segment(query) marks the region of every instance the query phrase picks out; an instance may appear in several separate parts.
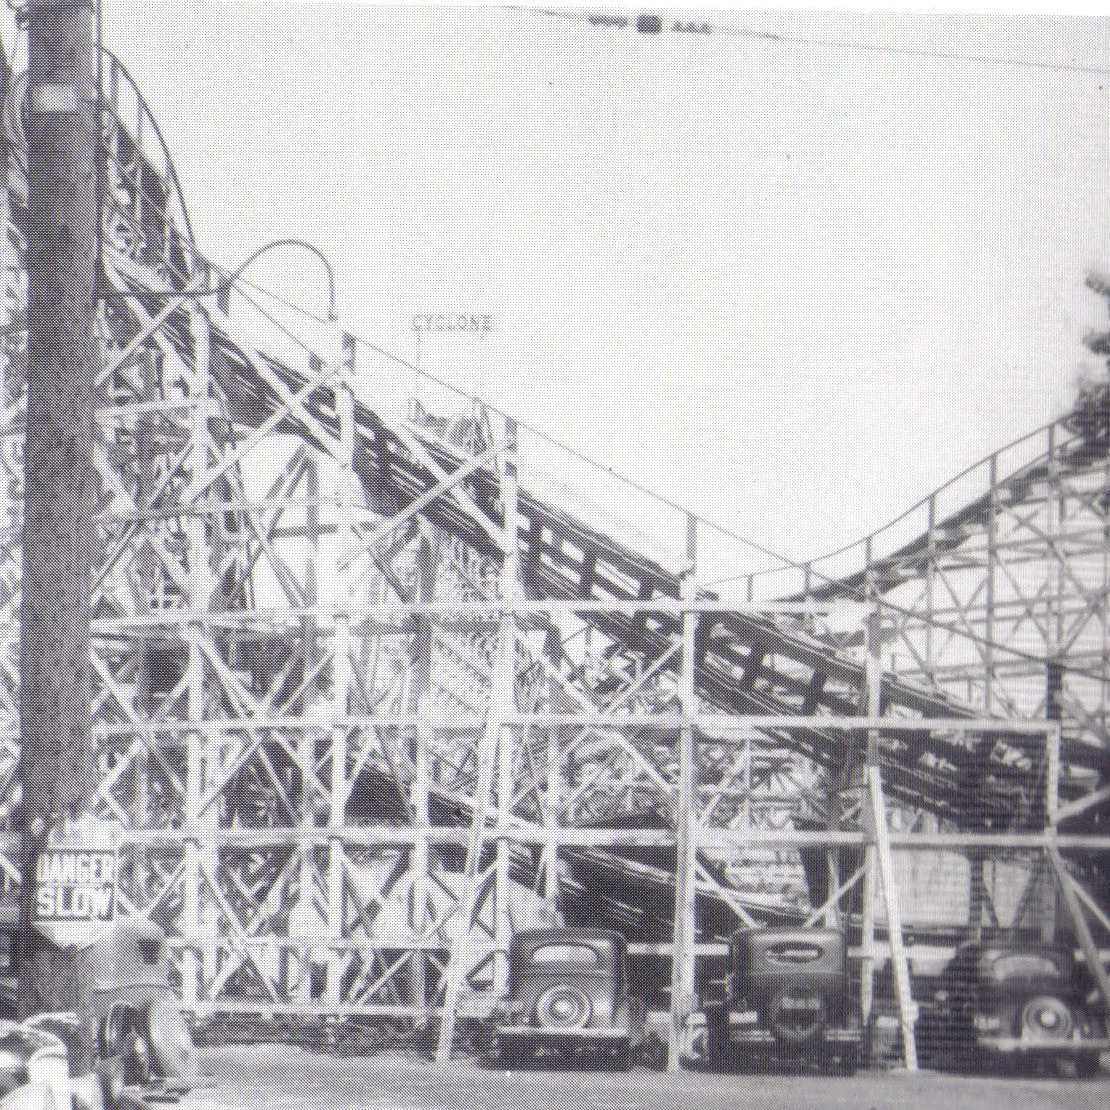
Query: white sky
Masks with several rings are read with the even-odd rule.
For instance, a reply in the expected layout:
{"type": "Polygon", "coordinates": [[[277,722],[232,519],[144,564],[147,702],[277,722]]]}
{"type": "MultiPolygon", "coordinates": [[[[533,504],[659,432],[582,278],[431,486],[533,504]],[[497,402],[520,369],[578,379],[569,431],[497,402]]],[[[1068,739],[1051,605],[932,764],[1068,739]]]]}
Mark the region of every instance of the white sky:
{"type": "MultiPolygon", "coordinates": [[[[521,10],[104,1],[104,38],[142,87],[176,160],[202,251],[231,266],[272,238],[312,240],[336,266],[340,313],[363,335],[413,360],[413,311],[491,311],[497,331],[485,341],[456,337],[425,344],[423,365],[711,518],[797,557],[813,556],[875,528],[983,455],[1064,411],[1081,368],[1100,370],[1080,336],[1106,321],[1105,305],[1081,285],[1089,266],[1110,267],[1110,76],[725,37],[623,33],[521,10]]],[[[825,39],[1110,68],[1110,20],[725,11],[704,15],[715,23],[825,39]]],[[[306,255],[283,251],[251,273],[318,308],[325,304],[319,267],[306,255]]],[[[367,372],[410,388],[413,374],[376,361],[367,372]]]]}

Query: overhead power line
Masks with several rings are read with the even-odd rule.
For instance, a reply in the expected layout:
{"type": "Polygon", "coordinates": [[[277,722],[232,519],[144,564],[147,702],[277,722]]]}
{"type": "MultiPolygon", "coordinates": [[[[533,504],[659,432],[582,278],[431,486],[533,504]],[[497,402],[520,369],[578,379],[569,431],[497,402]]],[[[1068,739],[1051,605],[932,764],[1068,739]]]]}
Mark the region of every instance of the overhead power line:
{"type": "Polygon", "coordinates": [[[871,43],[831,37],[776,32],[753,27],[739,27],[716,23],[684,13],[672,18],[650,13],[631,15],[566,11],[518,6],[513,9],[530,14],[582,23],[604,30],[658,34],[665,31],[683,34],[720,35],[791,46],[806,46],[836,51],[912,57],[926,60],[960,62],[989,66],[1022,68],[1110,77],[1110,66],[1087,65],[1076,62],[1057,62],[1040,59],[921,48],[890,43],[871,43]]]}

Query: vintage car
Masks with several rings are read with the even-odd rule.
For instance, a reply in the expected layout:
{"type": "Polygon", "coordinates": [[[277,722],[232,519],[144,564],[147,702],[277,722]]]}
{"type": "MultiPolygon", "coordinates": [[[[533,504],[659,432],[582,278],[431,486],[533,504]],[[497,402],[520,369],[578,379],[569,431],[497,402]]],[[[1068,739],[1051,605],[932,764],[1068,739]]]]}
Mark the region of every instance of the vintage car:
{"type": "Polygon", "coordinates": [[[94,1073],[78,1078],[71,1077],[66,1042],[50,1026],[66,1026],[68,1015],[54,1015],[20,1024],[0,1018],[0,1109],[5,1110],[125,1110],[114,1098],[119,1092],[106,1083],[103,1076],[94,1073]]]}
{"type": "MultiPolygon", "coordinates": [[[[163,929],[148,920],[122,918],[107,926],[88,947],[88,958],[93,980],[89,1011],[76,1017],[87,1026],[89,1039],[96,1043],[99,1068],[112,1087],[139,1086],[169,1094],[187,1089],[192,1081],[193,1041],[171,984],[170,963],[163,929]]],[[[0,906],[0,1017],[15,1018],[15,989],[19,957],[26,947],[19,942],[19,908],[3,902],[0,906]]],[[[35,943],[50,944],[43,938],[37,938],[35,943]]]]}
{"type": "Polygon", "coordinates": [[[950,1064],[962,1069],[975,1070],[1004,1061],[1037,1065],[1048,1064],[1083,1077],[1098,1073],[1101,1053],[1110,1051],[1106,1013],[1093,994],[1092,985],[1080,973],[1070,948],[1035,942],[969,942],[960,947],[932,989],[932,997],[921,997],[916,1034],[919,1058],[930,1064],[950,1064]]]}
{"type": "Polygon", "coordinates": [[[642,1001],[629,995],[626,941],[620,934],[604,929],[567,928],[524,929],[513,936],[509,946],[509,995],[496,1006],[493,1015],[495,1043],[504,1062],[515,1065],[538,1058],[541,1053],[567,1058],[604,1061],[622,1071],[631,1065],[632,1053],[644,1043],[646,1014],[642,1001]]]}
{"type": "Polygon", "coordinates": [[[849,988],[844,934],[836,930],[819,928],[754,928],[739,931],[731,937],[724,998],[703,1003],[706,1027],[705,1050],[709,1066],[737,1064],[794,1065],[813,1062],[825,1069],[853,1075],[860,1063],[862,1032],[859,1005],[849,988]]]}

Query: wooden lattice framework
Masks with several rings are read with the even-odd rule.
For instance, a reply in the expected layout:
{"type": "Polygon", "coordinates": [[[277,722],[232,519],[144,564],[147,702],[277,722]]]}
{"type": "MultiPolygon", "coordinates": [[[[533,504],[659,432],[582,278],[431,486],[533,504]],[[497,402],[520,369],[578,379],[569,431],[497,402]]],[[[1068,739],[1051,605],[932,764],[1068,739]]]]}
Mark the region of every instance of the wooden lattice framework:
{"type": "MultiPolygon", "coordinates": [[[[1044,856],[1089,959],[1110,917],[1062,855],[1107,851],[1106,644],[1106,464],[1057,424],[1013,466],[1003,454],[988,460],[986,494],[940,492],[925,505],[926,527],[869,538],[861,566],[813,563],[798,584],[753,577],[745,597],[723,600],[698,588],[699,523],[689,520],[677,567],[653,561],[527,492],[519,430],[476,409],[449,423],[418,411],[388,419],[357,391],[358,347],[335,323],[305,330],[296,349],[275,355],[255,306],[196,252],[168,152],[122,66],[104,59],[105,238],[99,464],[103,547],[95,600],[96,729],[101,773],[97,811],[117,826],[126,865],[119,903],[168,927],[189,1010],[422,1019],[442,1013],[440,1053],[449,1052],[456,1013],[502,987],[509,933],[553,911],[623,915],[638,955],[668,959],[670,1060],[678,1064],[701,963],[717,955],[730,928],[764,919],[857,921],[866,1003],[877,958],[891,954],[909,1062],[913,1008],[892,858],[901,849],[1044,856]],[[773,859],[795,869],[802,849],[826,852],[830,886],[820,906],[754,895],[741,880],[773,859]],[[862,606],[857,649],[825,630],[845,599],[862,606]],[[591,874],[624,884],[607,903],[591,874]],[[878,888],[885,892],[884,928],[874,916],[878,888]],[[863,853],[844,873],[844,848],[863,853]]],[[[12,162],[0,200],[5,211],[0,599],[0,785],[10,798],[18,750],[18,638],[23,294],[18,112],[4,111],[12,162]]],[[[1049,871],[1028,867],[1029,904],[1049,871]]],[[[0,864],[14,882],[12,832],[0,864]]]]}

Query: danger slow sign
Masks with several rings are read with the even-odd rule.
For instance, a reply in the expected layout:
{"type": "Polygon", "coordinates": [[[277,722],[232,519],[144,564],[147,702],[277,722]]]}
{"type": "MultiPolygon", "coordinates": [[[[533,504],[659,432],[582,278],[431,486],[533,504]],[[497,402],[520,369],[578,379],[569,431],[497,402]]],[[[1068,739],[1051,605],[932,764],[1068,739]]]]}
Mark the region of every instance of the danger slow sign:
{"type": "Polygon", "coordinates": [[[117,858],[115,852],[103,850],[46,848],[38,856],[36,874],[36,914],[38,922],[110,922],[114,917],[117,858]]]}

